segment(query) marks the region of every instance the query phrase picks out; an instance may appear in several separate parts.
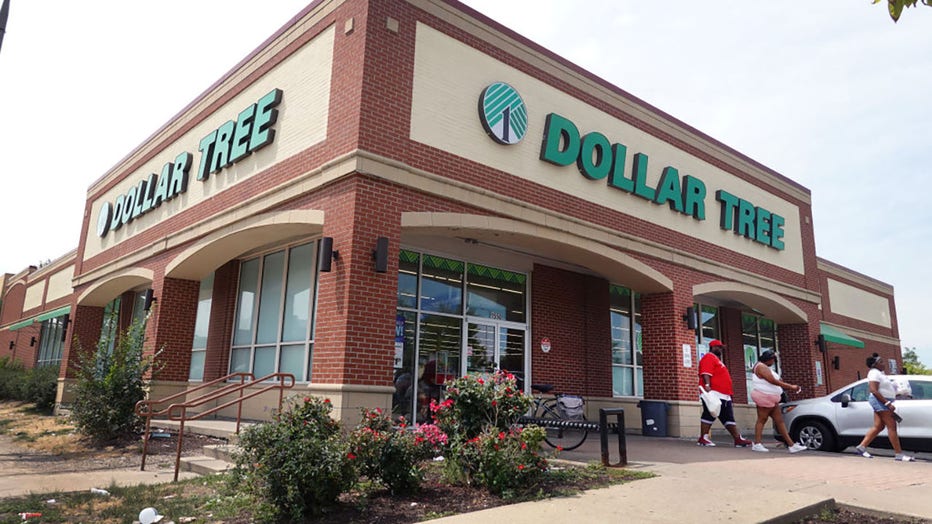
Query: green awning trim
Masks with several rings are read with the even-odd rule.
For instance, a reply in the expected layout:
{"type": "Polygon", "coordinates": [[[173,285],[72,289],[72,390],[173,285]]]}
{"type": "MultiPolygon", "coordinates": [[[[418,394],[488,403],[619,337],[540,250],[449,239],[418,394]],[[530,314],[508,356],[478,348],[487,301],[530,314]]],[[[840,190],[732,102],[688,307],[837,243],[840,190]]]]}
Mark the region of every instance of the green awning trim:
{"type": "Polygon", "coordinates": [[[18,330],[29,326],[34,323],[34,317],[26,320],[21,321],[9,326],[8,330],[13,331],[18,330]]]}
{"type": "Polygon", "coordinates": [[[65,306],[60,308],[43,313],[34,318],[36,322],[40,322],[61,316],[70,313],[70,306],[65,306]]]}
{"type": "Polygon", "coordinates": [[[845,345],[856,348],[864,348],[865,346],[863,342],[855,338],[854,338],[840,330],[824,323],[820,323],[820,333],[828,343],[829,342],[845,345]]]}

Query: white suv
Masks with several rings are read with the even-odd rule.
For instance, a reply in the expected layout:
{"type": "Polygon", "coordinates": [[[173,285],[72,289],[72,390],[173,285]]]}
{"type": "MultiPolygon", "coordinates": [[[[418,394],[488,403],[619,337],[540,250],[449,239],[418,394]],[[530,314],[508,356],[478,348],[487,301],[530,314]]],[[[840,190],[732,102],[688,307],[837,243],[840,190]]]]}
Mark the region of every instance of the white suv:
{"type": "MultiPolygon", "coordinates": [[[[839,389],[824,397],[790,402],[782,405],[782,412],[791,437],[811,449],[826,451],[843,451],[846,447],[857,445],[873,424],[873,411],[867,401],[870,394],[868,382],[866,378],[839,389]]],[[[909,383],[909,396],[899,396],[895,402],[896,411],[903,419],[898,425],[898,433],[903,449],[913,451],[932,451],[932,375],[889,375],[899,383],[909,383]]],[[[875,447],[890,447],[885,429],[871,445],[875,447]]]]}

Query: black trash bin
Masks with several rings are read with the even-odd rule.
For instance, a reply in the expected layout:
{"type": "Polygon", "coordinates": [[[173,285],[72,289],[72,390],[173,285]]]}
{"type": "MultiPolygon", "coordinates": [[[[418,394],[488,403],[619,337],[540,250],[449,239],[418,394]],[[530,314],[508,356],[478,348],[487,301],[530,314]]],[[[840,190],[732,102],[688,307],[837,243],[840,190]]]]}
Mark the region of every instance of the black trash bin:
{"type": "Polygon", "coordinates": [[[640,408],[642,424],[642,435],[646,436],[663,437],[668,437],[667,426],[667,415],[670,405],[664,401],[644,400],[640,400],[636,406],[640,408]]]}

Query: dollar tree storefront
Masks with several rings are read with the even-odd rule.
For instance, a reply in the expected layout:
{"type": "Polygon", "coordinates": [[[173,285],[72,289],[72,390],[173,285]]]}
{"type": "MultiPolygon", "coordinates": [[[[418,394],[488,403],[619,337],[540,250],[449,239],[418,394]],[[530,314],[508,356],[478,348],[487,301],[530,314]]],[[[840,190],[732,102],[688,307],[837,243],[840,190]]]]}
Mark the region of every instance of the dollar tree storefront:
{"type": "MultiPolygon", "coordinates": [[[[586,395],[591,412],[603,406],[625,406],[635,418],[640,399],[667,402],[672,435],[698,432],[697,363],[712,338],[724,340],[738,404],[749,412],[745,369],[763,349],[778,350],[784,376],[814,395],[826,392],[833,368],[829,355],[846,347],[817,345],[824,323],[862,340],[865,349],[899,356],[892,288],[816,258],[810,191],[457,3],[436,0],[386,1],[316,1],[91,187],[74,270],[70,334],[88,348],[107,330],[145,317],[149,348],[164,366],[152,384],[155,397],[237,373],[292,373],[299,393],[330,397],[338,417],[352,422],[361,407],[381,407],[417,421],[452,377],[507,368],[529,383],[553,383],[559,391],[586,395]],[[882,306],[868,312],[840,311],[826,299],[833,281],[844,287],[838,296],[859,296],[882,306]]],[[[278,400],[259,396],[249,404],[247,417],[266,418],[278,400]]],[[[77,345],[68,341],[62,361],[75,362],[77,345]]]]}

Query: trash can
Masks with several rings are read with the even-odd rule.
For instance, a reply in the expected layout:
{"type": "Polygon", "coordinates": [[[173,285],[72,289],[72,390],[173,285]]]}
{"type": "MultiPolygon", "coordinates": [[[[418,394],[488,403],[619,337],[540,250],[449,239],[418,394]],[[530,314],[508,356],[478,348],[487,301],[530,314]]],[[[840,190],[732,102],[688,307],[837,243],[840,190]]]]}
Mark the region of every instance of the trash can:
{"type": "Polygon", "coordinates": [[[669,408],[669,404],[663,401],[645,400],[640,400],[636,406],[640,408],[642,424],[642,435],[646,436],[663,437],[668,437],[667,426],[667,415],[669,408]]]}

